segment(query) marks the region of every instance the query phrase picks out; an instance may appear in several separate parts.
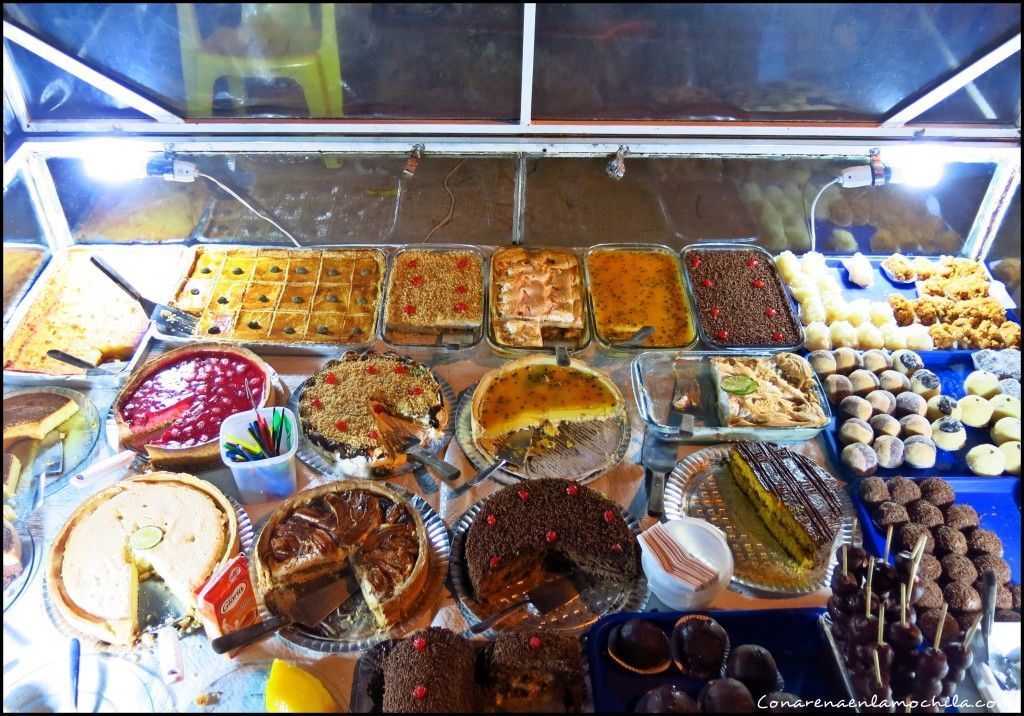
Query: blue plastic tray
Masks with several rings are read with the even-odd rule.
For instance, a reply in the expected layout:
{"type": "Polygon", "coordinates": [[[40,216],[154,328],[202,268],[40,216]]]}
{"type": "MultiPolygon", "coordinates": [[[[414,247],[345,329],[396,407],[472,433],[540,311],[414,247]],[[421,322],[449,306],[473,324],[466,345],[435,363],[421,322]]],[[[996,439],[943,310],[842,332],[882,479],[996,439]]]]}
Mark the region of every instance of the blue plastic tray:
{"type": "Polygon", "coordinates": [[[726,629],[733,649],[743,644],[757,644],[771,651],[785,682],[785,690],[806,699],[842,699],[844,691],[836,675],[833,660],[818,628],[818,621],[823,609],[773,609],[740,611],[621,613],[602,618],[591,630],[588,637],[587,650],[595,711],[599,713],[628,713],[648,690],[664,684],[676,684],[696,699],[705,681],[681,675],[673,666],[668,672],[653,676],[643,676],[631,673],[613,662],[607,655],[607,643],[610,630],[616,625],[638,615],[661,626],[669,636],[678,618],[684,614],[693,613],[705,614],[715,619],[726,629]]]}
{"type": "MultiPolygon", "coordinates": [[[[912,469],[905,465],[895,469],[880,469],[876,475],[885,479],[899,475],[911,478],[923,478],[937,476],[954,480],[962,478],[974,479],[974,475],[967,466],[966,454],[974,446],[991,441],[989,428],[974,428],[966,426],[967,438],[965,446],[954,453],[938,449],[935,467],[923,470],[912,469]]],[[[969,351],[930,351],[920,353],[925,367],[935,373],[941,381],[943,394],[958,399],[966,395],[962,384],[968,374],[975,369],[969,351]]],[[[824,439],[834,463],[851,483],[857,480],[842,464],[840,458],[843,446],[838,443],[838,430],[842,420],[834,416],[831,426],[820,433],[824,439]]],[[[1013,479],[1004,477],[991,479],[1013,479]]]]}
{"type": "MultiPolygon", "coordinates": [[[[974,478],[950,482],[956,493],[956,502],[972,505],[979,515],[981,527],[995,532],[1003,542],[1004,552],[1003,557],[1010,566],[1013,583],[1021,583],[1021,533],[1020,480],[1016,478],[974,478]]],[[[864,546],[870,553],[880,556],[884,553],[886,535],[874,525],[867,507],[856,493],[856,487],[851,486],[852,500],[861,522],[864,546]]]]}

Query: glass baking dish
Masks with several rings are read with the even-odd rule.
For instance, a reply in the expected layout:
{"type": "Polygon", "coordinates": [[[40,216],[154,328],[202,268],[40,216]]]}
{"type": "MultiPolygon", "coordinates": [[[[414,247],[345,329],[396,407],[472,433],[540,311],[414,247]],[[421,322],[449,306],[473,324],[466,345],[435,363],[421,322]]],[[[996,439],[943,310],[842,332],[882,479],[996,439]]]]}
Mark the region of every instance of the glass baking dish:
{"type": "MultiPolygon", "coordinates": [[[[646,350],[678,350],[692,348],[697,342],[696,324],[678,256],[673,250],[666,246],[655,244],[618,244],[598,244],[588,249],[584,256],[584,264],[589,306],[592,323],[592,332],[600,348],[608,353],[617,354],[646,350]],[[677,343],[645,343],[633,347],[620,345],[628,337],[617,339],[604,335],[600,327],[602,308],[599,298],[600,287],[596,284],[592,265],[596,256],[609,253],[626,254],[659,254],[668,257],[675,267],[676,276],[678,280],[678,297],[673,297],[685,313],[686,331],[684,339],[677,343]]],[[[635,286],[637,280],[635,276],[628,275],[624,266],[623,271],[616,279],[624,286],[635,286]]],[[[643,309],[638,307],[637,316],[629,318],[641,327],[650,316],[650,312],[643,316],[643,309]]],[[[648,304],[657,300],[653,294],[645,297],[637,297],[637,300],[648,300],[648,304]]],[[[653,336],[646,340],[653,340],[653,336]]]]}
{"type": "MultiPolygon", "coordinates": [[[[638,354],[631,363],[631,379],[638,412],[645,424],[665,439],[683,442],[708,443],[750,440],[759,441],[804,441],[812,439],[832,422],[828,400],[817,376],[811,371],[814,391],[825,417],[820,426],[788,427],[724,426],[720,418],[719,401],[710,360],[714,357],[739,358],[736,352],[697,352],[675,353],[663,351],[651,351],[638,354]],[[681,412],[694,418],[693,436],[682,434],[668,425],[672,401],[688,395],[691,404],[681,412]]],[[[743,357],[771,359],[774,353],[749,351],[743,357]]]]}
{"type": "MultiPolygon", "coordinates": [[[[715,350],[734,352],[766,351],[770,352],[793,351],[800,348],[804,341],[804,334],[798,307],[793,300],[785,283],[779,275],[773,258],[770,253],[759,247],[751,245],[738,246],[733,243],[704,243],[687,246],[680,252],[684,273],[684,283],[688,289],[692,310],[701,340],[705,345],[715,350]],[[756,253],[761,264],[768,267],[776,282],[783,298],[783,307],[788,310],[800,339],[792,343],[772,342],[749,344],[740,344],[726,343],[716,337],[712,330],[706,325],[701,313],[701,305],[696,291],[695,278],[692,274],[694,254],[698,252],[713,252],[756,253]]],[[[745,286],[737,276],[737,282],[729,284],[738,290],[745,286]]]]}
{"type": "MultiPolygon", "coordinates": [[[[398,248],[392,258],[381,310],[381,335],[384,341],[396,347],[414,346],[419,347],[435,347],[454,350],[473,347],[480,342],[484,334],[484,323],[487,314],[488,274],[488,255],[480,247],[461,244],[406,244],[398,248]],[[410,251],[437,253],[470,253],[479,259],[481,268],[479,277],[481,308],[480,322],[471,330],[445,330],[402,331],[389,320],[389,306],[393,300],[398,300],[394,282],[400,279],[403,257],[410,251]]],[[[458,300],[461,285],[452,280],[451,295],[444,295],[442,300],[458,300]]],[[[446,281],[452,277],[444,276],[446,281]]]]}
{"type": "Polygon", "coordinates": [[[503,343],[498,337],[496,330],[499,285],[494,276],[495,264],[502,252],[515,249],[521,249],[532,255],[544,250],[572,254],[578,261],[578,273],[581,295],[581,307],[582,329],[580,337],[575,343],[569,341],[566,347],[569,352],[583,351],[591,342],[591,327],[583,258],[580,251],[571,248],[544,246],[511,245],[498,248],[491,254],[488,271],[488,300],[486,334],[488,346],[497,354],[506,357],[514,357],[534,352],[552,352],[562,342],[545,340],[543,346],[516,346],[503,343]]]}

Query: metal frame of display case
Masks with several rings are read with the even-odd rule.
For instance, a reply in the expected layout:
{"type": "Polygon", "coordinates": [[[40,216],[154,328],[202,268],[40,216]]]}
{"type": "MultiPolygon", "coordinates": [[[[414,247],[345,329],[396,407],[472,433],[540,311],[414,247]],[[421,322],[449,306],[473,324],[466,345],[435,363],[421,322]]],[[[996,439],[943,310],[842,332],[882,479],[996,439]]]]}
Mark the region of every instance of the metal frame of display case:
{"type": "Polygon", "coordinates": [[[512,241],[521,241],[527,159],[538,157],[585,157],[614,156],[621,151],[630,157],[784,157],[867,156],[871,150],[935,141],[935,149],[946,161],[991,161],[997,166],[964,246],[966,256],[984,256],[1001,224],[1010,201],[1020,182],[1020,117],[1015,126],[957,125],[941,124],[916,126],[907,124],[960,89],[971,89],[973,80],[1021,50],[1020,32],[938,84],[910,97],[879,122],[700,122],[595,121],[565,122],[537,121],[532,116],[536,3],[524,3],[520,112],[518,122],[438,121],[347,121],[308,119],[186,119],[6,19],[3,24],[3,37],[153,119],[149,120],[36,120],[31,117],[6,47],[3,52],[4,94],[26,138],[4,167],[4,189],[17,173],[24,174],[49,244],[55,248],[73,243],[46,160],[57,157],[75,158],[98,142],[129,142],[134,150],[157,153],[286,153],[407,154],[418,144],[426,155],[515,156],[519,163],[515,187],[512,241]]]}

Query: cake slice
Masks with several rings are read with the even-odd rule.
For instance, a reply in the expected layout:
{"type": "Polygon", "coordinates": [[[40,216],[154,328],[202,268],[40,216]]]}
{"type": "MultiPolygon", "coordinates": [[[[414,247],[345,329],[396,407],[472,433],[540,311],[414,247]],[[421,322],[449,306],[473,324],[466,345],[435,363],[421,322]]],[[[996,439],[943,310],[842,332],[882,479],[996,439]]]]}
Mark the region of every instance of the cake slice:
{"type": "Polygon", "coordinates": [[[5,445],[20,439],[27,438],[41,441],[49,433],[65,422],[78,412],[79,406],[72,399],[60,394],[46,391],[37,391],[18,395],[4,399],[3,418],[3,440],[5,445]]]}
{"type": "Polygon", "coordinates": [[[3,493],[4,499],[10,499],[16,492],[20,477],[21,467],[21,463],[18,457],[11,453],[3,453],[3,493]]]}
{"type": "Polygon", "coordinates": [[[490,701],[499,712],[566,713],[580,713],[587,695],[581,660],[580,642],[576,636],[549,631],[521,631],[502,633],[494,641],[490,659],[491,697],[490,701]]]}
{"type": "Polygon", "coordinates": [[[410,637],[397,642],[382,660],[381,671],[383,682],[382,709],[383,713],[474,713],[479,709],[475,680],[476,656],[472,643],[452,631],[437,627],[430,627],[413,633],[410,637]]]}
{"type": "Polygon", "coordinates": [[[841,525],[843,514],[836,480],[811,460],[773,443],[741,442],[732,447],[729,458],[729,469],[733,478],[750,501],[770,533],[803,569],[817,569],[825,565],[841,525]]]}

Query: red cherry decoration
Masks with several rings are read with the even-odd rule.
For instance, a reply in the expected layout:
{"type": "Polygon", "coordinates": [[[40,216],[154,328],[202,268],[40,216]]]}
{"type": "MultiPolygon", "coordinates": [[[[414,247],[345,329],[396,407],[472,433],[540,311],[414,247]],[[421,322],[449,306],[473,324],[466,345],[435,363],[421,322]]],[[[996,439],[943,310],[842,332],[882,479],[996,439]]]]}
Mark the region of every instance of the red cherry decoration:
{"type": "Polygon", "coordinates": [[[403,375],[408,373],[408,367],[404,365],[396,365],[393,371],[397,374],[401,374],[403,375]]]}
{"type": "Polygon", "coordinates": [[[752,258],[748,259],[746,263],[747,263],[748,267],[752,268],[756,268],[759,264],[759,261],[755,258],[752,258]]]}
{"type": "Polygon", "coordinates": [[[367,373],[372,375],[377,373],[377,369],[376,366],[372,365],[368,365],[366,369],[367,373]]]}
{"type": "Polygon", "coordinates": [[[335,423],[336,430],[337,429],[340,431],[346,431],[348,427],[347,422],[343,420],[340,420],[335,423]]]}
{"type": "Polygon", "coordinates": [[[464,312],[468,309],[468,305],[464,302],[460,301],[455,304],[454,309],[457,312],[464,312]]]}
{"type": "Polygon", "coordinates": [[[456,264],[457,268],[462,269],[467,268],[469,264],[469,260],[466,258],[460,258],[456,264]]]}
{"type": "Polygon", "coordinates": [[[578,486],[574,484],[570,484],[566,489],[567,496],[576,496],[578,493],[578,486]]]}
{"type": "Polygon", "coordinates": [[[517,492],[519,497],[522,501],[526,501],[529,497],[529,492],[525,490],[521,490],[517,492]]]}
{"type": "Polygon", "coordinates": [[[529,640],[529,644],[530,648],[536,650],[541,648],[542,642],[540,638],[536,636],[532,636],[529,640]]]}
{"type": "Polygon", "coordinates": [[[552,530],[548,530],[545,535],[545,540],[548,544],[552,544],[557,541],[558,537],[557,533],[552,530]]]}
{"type": "Polygon", "coordinates": [[[616,542],[611,545],[610,549],[614,552],[619,553],[623,553],[623,548],[620,542],[616,542]]]}
{"type": "Polygon", "coordinates": [[[373,406],[373,412],[378,415],[383,413],[386,409],[383,405],[377,404],[373,406]]]}
{"type": "Polygon", "coordinates": [[[690,266],[693,268],[697,268],[701,263],[701,259],[697,258],[692,258],[690,262],[690,266]]]}
{"type": "Polygon", "coordinates": [[[420,395],[423,393],[423,389],[417,386],[415,387],[414,387],[410,390],[410,394],[416,396],[420,395]]]}
{"type": "Polygon", "coordinates": [[[455,288],[456,292],[460,294],[464,294],[468,292],[468,288],[466,286],[460,285],[455,288]]]}
{"type": "Polygon", "coordinates": [[[311,402],[313,407],[318,409],[323,407],[323,404],[321,399],[317,397],[314,397],[311,402]]]}
{"type": "Polygon", "coordinates": [[[765,284],[764,280],[759,279],[755,279],[752,283],[752,285],[756,288],[764,288],[765,284]]]}
{"type": "Polygon", "coordinates": [[[783,339],[783,335],[780,331],[776,331],[772,333],[772,340],[775,342],[781,342],[783,339]]]}
{"type": "Polygon", "coordinates": [[[729,333],[725,329],[721,329],[717,331],[716,336],[721,340],[727,340],[729,337],[729,333]]]}
{"type": "Polygon", "coordinates": [[[325,378],[325,383],[332,385],[336,384],[338,379],[337,379],[336,375],[332,373],[328,373],[325,378]]]}
{"type": "Polygon", "coordinates": [[[426,686],[422,684],[418,684],[413,688],[412,695],[415,700],[422,700],[426,698],[428,692],[426,686]]]}
{"type": "Polygon", "coordinates": [[[419,275],[415,275],[411,277],[410,281],[414,286],[418,286],[422,285],[423,281],[422,276],[419,275]]]}
{"type": "Polygon", "coordinates": [[[610,524],[615,520],[616,514],[611,510],[606,510],[603,514],[603,518],[606,523],[610,524]]]}
{"type": "Polygon", "coordinates": [[[416,307],[411,304],[407,304],[404,308],[404,312],[408,315],[414,315],[416,312],[416,307]]]}
{"type": "Polygon", "coordinates": [[[419,652],[424,650],[427,645],[427,641],[425,637],[420,636],[414,639],[412,643],[414,650],[419,652]]]}
{"type": "Polygon", "coordinates": [[[713,317],[717,317],[719,316],[721,311],[718,307],[714,307],[710,309],[710,315],[713,317]]]}
{"type": "Polygon", "coordinates": [[[412,259],[406,263],[407,267],[414,269],[417,268],[419,263],[417,259],[412,259]]]}
{"type": "Polygon", "coordinates": [[[499,567],[502,561],[501,557],[498,555],[493,555],[489,561],[489,565],[493,568],[499,567]]]}
{"type": "Polygon", "coordinates": [[[370,438],[374,440],[378,440],[379,439],[379,435],[378,431],[374,430],[373,430],[368,433],[370,438]]]}
{"type": "Polygon", "coordinates": [[[766,317],[770,318],[775,316],[777,312],[774,308],[770,307],[769,307],[767,308],[766,308],[764,313],[766,317]]]}
{"type": "Polygon", "coordinates": [[[489,514],[486,519],[486,524],[489,526],[495,526],[497,522],[496,518],[493,514],[489,514]]]}
{"type": "Polygon", "coordinates": [[[702,285],[707,288],[711,288],[713,285],[713,281],[710,279],[705,279],[702,281],[702,285]]]}

